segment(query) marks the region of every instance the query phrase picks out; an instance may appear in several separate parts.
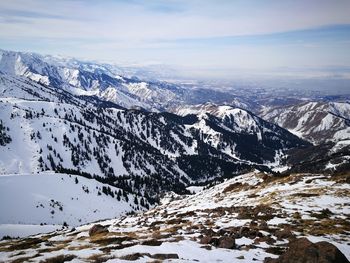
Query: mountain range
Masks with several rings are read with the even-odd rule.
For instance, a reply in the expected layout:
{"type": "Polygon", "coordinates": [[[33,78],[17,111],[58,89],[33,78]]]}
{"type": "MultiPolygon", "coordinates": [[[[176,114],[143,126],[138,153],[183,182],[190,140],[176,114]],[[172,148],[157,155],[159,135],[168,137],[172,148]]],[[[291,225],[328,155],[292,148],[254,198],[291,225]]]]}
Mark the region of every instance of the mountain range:
{"type": "Polygon", "coordinates": [[[253,167],[264,169],[278,164],[277,160],[285,150],[309,144],[276,125],[267,122],[248,111],[231,107],[223,108],[221,116],[205,113],[180,116],[169,113],[158,113],[132,109],[124,109],[117,105],[74,95],[65,90],[44,85],[23,77],[1,73],[0,80],[1,113],[3,140],[1,167],[2,173],[31,173],[44,170],[65,171],[69,169],[79,172],[89,173],[92,177],[111,178],[118,178],[134,176],[142,178],[153,177],[152,183],[160,187],[165,179],[164,187],[168,188],[174,183],[186,186],[192,182],[200,182],[222,177],[253,167]]]}
{"type": "Polygon", "coordinates": [[[156,70],[150,70],[146,67],[128,67],[91,61],[83,61],[72,58],[66,58],[58,56],[42,55],[35,53],[0,50],[0,71],[7,74],[22,76],[43,84],[66,90],[74,94],[84,96],[95,96],[103,100],[110,101],[126,108],[141,108],[152,111],[170,111],[179,106],[201,104],[209,102],[221,105],[225,104],[247,109],[257,114],[265,106],[275,107],[280,106],[292,105],[302,102],[307,97],[315,98],[319,101],[332,101],[344,98],[350,98],[345,95],[341,96],[321,96],[317,93],[302,93],[302,91],[292,92],[288,89],[281,88],[277,89],[233,84],[187,80],[165,81],[154,77],[158,75],[156,70]]]}
{"type": "Polygon", "coordinates": [[[23,213],[7,214],[0,218],[0,224],[43,224],[50,230],[64,223],[74,226],[93,220],[98,220],[145,210],[157,205],[163,196],[170,192],[183,195],[224,181],[251,171],[266,173],[275,177],[287,176],[293,173],[319,173],[334,174],[348,171],[350,156],[350,103],[343,100],[337,102],[323,98],[317,100],[271,97],[262,90],[252,92],[252,96],[227,89],[212,89],[208,86],[187,85],[156,80],[144,79],[129,75],[117,66],[28,53],[0,50],[0,167],[2,200],[16,200],[16,185],[24,186],[17,203],[4,203],[1,209],[7,210],[11,207],[28,207],[22,211],[28,213],[27,220],[23,219],[23,213]],[[76,200],[81,193],[90,202],[83,202],[82,207],[88,214],[81,213],[76,200]],[[41,189],[40,184],[46,185],[48,189],[41,189]],[[59,192],[58,187],[68,190],[59,192]]]}
{"type": "Polygon", "coordinates": [[[225,101],[228,97],[232,100],[237,99],[234,95],[223,91],[215,91],[210,88],[193,87],[189,89],[186,84],[179,84],[163,81],[159,81],[152,78],[139,79],[139,70],[134,70],[110,64],[82,61],[71,58],[64,58],[56,56],[42,55],[34,53],[8,51],[0,50],[0,71],[12,75],[23,76],[42,84],[63,89],[77,95],[88,96],[96,96],[104,100],[110,101],[127,108],[141,108],[154,111],[163,111],[180,104],[202,103],[209,100],[220,101],[225,101]]]}

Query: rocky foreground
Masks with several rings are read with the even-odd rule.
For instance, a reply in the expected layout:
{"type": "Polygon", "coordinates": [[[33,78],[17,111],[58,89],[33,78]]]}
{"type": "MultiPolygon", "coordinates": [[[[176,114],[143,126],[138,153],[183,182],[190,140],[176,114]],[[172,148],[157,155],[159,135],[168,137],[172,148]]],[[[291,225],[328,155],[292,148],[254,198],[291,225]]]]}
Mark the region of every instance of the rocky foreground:
{"type": "Polygon", "coordinates": [[[65,230],[48,234],[32,236],[24,239],[6,240],[0,242],[0,261],[7,262],[143,262],[261,262],[273,263],[294,262],[349,262],[350,254],[350,174],[341,174],[332,176],[313,174],[296,174],[280,177],[254,172],[234,178],[190,196],[184,197],[170,194],[165,197],[162,204],[147,212],[65,230]]]}

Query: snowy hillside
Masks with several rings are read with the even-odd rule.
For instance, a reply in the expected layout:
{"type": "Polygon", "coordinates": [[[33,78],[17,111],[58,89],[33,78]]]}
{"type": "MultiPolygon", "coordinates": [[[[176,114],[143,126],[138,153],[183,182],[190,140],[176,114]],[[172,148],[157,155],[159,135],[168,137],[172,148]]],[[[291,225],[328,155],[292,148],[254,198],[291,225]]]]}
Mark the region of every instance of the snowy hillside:
{"type": "Polygon", "coordinates": [[[317,144],[323,141],[329,141],[350,140],[350,102],[306,102],[304,103],[287,107],[268,108],[268,107],[261,111],[260,116],[265,119],[287,129],[291,132],[305,139],[317,144]]]}
{"type": "MultiPolygon", "coordinates": [[[[224,152],[234,158],[243,160],[247,160],[260,163],[248,154],[245,150],[252,151],[256,149],[255,155],[258,155],[257,152],[262,150],[267,146],[278,144],[281,150],[283,149],[290,148],[290,145],[281,143],[287,140],[294,142],[300,141],[297,137],[280,129],[280,127],[267,122],[250,112],[243,109],[225,105],[221,106],[211,103],[178,108],[175,113],[181,116],[188,116],[195,115],[198,120],[193,126],[200,130],[203,141],[224,152]],[[230,143],[226,143],[226,133],[231,133],[237,136],[236,140],[230,143]]],[[[267,162],[273,163],[274,162],[279,163],[279,158],[283,156],[282,152],[276,151],[273,159],[271,159],[267,162]]],[[[308,144],[304,142],[300,146],[308,144]]],[[[269,151],[264,150],[265,154],[269,151]]],[[[265,159],[268,159],[267,154],[265,159]]]]}
{"type": "Polygon", "coordinates": [[[267,123],[250,112],[246,110],[241,108],[224,105],[218,105],[211,103],[202,104],[178,108],[174,113],[175,113],[181,116],[185,116],[189,114],[193,114],[201,116],[204,116],[205,114],[209,114],[220,119],[227,128],[233,131],[238,133],[257,134],[260,139],[262,136],[262,131],[260,129],[263,125],[267,123]]]}
{"type": "MultiPolygon", "coordinates": [[[[19,173],[34,173],[47,170],[54,170],[58,172],[76,173],[88,177],[94,177],[104,182],[112,183],[130,192],[134,192],[148,199],[157,198],[153,194],[159,193],[163,189],[176,189],[174,185],[183,185],[179,180],[180,176],[186,176],[173,160],[160,152],[162,148],[159,144],[160,136],[167,136],[157,132],[164,124],[163,118],[159,116],[154,119],[150,116],[133,111],[122,111],[118,105],[108,105],[113,108],[104,108],[103,105],[98,106],[78,98],[62,90],[43,86],[32,82],[25,78],[0,75],[0,109],[1,123],[0,170],[2,174],[19,173]],[[164,185],[157,181],[167,181],[164,185]],[[134,177],[140,177],[138,181],[134,177]],[[149,190],[144,191],[145,187],[149,190]]],[[[183,148],[182,143],[173,143],[173,147],[179,147],[183,148]]],[[[175,151],[170,147],[168,151],[175,151]]]]}
{"type": "Polygon", "coordinates": [[[74,230],[59,231],[48,235],[39,235],[24,239],[0,242],[0,260],[10,261],[25,259],[37,262],[47,259],[54,260],[72,259],[78,262],[102,261],[115,262],[131,261],[135,262],[148,262],[152,260],[162,260],[174,262],[265,262],[267,257],[276,258],[285,252],[286,248],[303,237],[313,242],[326,241],[334,245],[349,259],[350,255],[349,238],[349,209],[348,202],[349,190],[347,182],[349,175],[340,175],[333,177],[314,174],[295,174],[285,177],[274,177],[268,174],[250,173],[232,179],[191,196],[185,197],[170,194],[163,200],[163,204],[146,212],[131,216],[99,222],[102,231],[94,233],[92,229],[93,224],[79,227],[74,230]]]}
{"type": "MultiPolygon", "coordinates": [[[[21,235],[21,230],[24,226],[33,227],[41,224],[48,225],[61,225],[66,224],[70,226],[75,226],[102,219],[118,217],[128,212],[136,210],[138,206],[134,202],[135,196],[126,193],[122,190],[112,186],[108,186],[95,180],[73,175],[46,173],[42,173],[34,175],[25,174],[0,176],[0,198],[2,201],[0,204],[0,236],[7,235],[15,237],[16,234],[21,235]],[[6,228],[12,228],[15,232],[6,231],[6,228]]],[[[143,206],[137,209],[145,209],[143,206]]],[[[40,227],[36,228],[40,231],[40,227]]]]}
{"type": "Polygon", "coordinates": [[[305,145],[306,143],[278,126],[266,122],[244,110],[227,109],[227,116],[216,117],[210,114],[179,116],[167,113],[152,113],[135,110],[126,110],[116,105],[77,97],[63,90],[38,84],[22,77],[0,74],[0,98],[2,141],[0,148],[0,170],[2,174],[17,173],[30,173],[48,170],[63,172],[88,173],[84,175],[111,182],[138,192],[142,195],[156,193],[160,190],[170,190],[185,191],[185,186],[191,183],[231,176],[254,167],[265,170],[264,165],[278,165],[284,150],[305,145]],[[135,182],[135,177],[144,178],[135,182]]]}

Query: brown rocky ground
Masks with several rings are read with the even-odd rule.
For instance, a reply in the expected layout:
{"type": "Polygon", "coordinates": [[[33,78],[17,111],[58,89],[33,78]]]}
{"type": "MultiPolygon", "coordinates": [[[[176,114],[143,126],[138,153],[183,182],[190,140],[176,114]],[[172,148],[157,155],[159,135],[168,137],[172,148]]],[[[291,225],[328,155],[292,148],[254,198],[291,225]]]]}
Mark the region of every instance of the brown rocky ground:
{"type": "Polygon", "coordinates": [[[273,258],[269,262],[300,262],[298,261],[275,261],[279,256],[285,254],[289,245],[299,238],[306,238],[313,242],[330,242],[346,257],[350,258],[350,195],[349,174],[345,173],[334,176],[311,174],[295,174],[284,177],[274,177],[267,174],[251,173],[237,177],[188,197],[181,197],[171,194],[165,197],[162,204],[146,212],[126,217],[101,222],[92,229],[93,224],[59,232],[22,239],[4,241],[0,241],[0,261],[7,262],[62,262],[70,260],[74,262],[157,262],[161,261],[170,262],[263,262],[268,257],[273,258]]]}

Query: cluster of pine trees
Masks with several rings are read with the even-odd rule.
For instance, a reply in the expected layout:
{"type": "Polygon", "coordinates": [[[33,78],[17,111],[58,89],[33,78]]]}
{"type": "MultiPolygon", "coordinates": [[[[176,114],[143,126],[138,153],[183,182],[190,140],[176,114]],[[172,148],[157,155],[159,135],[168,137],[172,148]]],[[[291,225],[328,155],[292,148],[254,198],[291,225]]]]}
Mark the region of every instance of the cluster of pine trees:
{"type": "Polygon", "coordinates": [[[5,127],[1,119],[0,121],[0,145],[3,146],[4,146],[12,141],[11,137],[6,133],[10,131],[9,127],[5,127]]]}

